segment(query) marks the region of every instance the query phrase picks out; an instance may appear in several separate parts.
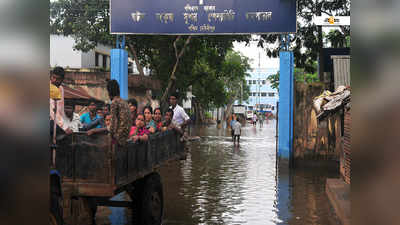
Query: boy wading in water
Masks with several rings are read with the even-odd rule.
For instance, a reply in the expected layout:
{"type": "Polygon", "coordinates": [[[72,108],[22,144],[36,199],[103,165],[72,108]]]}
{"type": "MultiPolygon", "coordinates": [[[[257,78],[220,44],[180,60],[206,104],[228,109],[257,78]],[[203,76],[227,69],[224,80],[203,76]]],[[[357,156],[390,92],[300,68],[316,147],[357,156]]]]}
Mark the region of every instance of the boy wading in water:
{"type": "Polygon", "coordinates": [[[236,144],[236,140],[237,140],[237,144],[239,145],[241,132],[241,124],[239,119],[237,119],[237,120],[233,125],[232,129],[233,129],[234,136],[233,141],[234,139],[234,145],[236,144]]]}

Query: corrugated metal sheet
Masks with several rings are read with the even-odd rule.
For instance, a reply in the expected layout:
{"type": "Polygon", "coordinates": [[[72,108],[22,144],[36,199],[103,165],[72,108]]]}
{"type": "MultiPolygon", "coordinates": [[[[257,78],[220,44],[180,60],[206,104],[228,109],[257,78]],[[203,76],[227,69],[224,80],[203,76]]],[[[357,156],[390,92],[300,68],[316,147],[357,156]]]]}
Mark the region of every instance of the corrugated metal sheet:
{"type": "Polygon", "coordinates": [[[336,55],[331,57],[333,61],[334,73],[334,85],[335,91],[338,86],[342,85],[346,86],[350,86],[350,62],[351,56],[345,55],[336,55]]]}
{"type": "Polygon", "coordinates": [[[344,133],[342,138],[343,148],[340,159],[340,169],[341,175],[346,183],[350,184],[351,182],[351,130],[351,116],[350,111],[346,111],[344,115],[344,133]]]}

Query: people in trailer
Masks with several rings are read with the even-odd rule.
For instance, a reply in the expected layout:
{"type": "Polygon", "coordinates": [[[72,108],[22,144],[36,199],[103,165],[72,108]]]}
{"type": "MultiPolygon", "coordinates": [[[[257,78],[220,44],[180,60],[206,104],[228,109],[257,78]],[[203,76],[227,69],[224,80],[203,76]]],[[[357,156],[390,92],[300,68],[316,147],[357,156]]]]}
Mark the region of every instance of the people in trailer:
{"type": "Polygon", "coordinates": [[[136,126],[132,126],[129,135],[130,139],[135,142],[140,141],[146,141],[148,140],[148,136],[150,133],[150,131],[146,128],[145,123],[145,116],[142,114],[138,114],[136,118],[135,125],[136,126]]]}
{"type": "Polygon", "coordinates": [[[103,115],[108,114],[110,114],[110,104],[106,104],[102,107],[103,113],[103,115]]]}
{"type": "Polygon", "coordinates": [[[182,135],[183,133],[182,129],[177,125],[173,122],[172,117],[173,119],[174,111],[171,109],[167,109],[169,110],[165,113],[164,120],[162,126],[161,131],[173,130],[182,135]]]}
{"type": "Polygon", "coordinates": [[[176,93],[171,94],[169,98],[170,108],[171,109],[174,111],[172,121],[177,125],[183,130],[185,130],[185,128],[190,122],[190,117],[188,116],[183,108],[177,104],[178,93],[174,92],[176,93]]]}
{"type": "Polygon", "coordinates": [[[109,113],[105,113],[104,115],[103,113],[104,119],[104,127],[98,128],[93,128],[87,131],[87,135],[90,136],[94,134],[101,133],[108,133],[111,123],[111,115],[109,113]]]}
{"type": "Polygon", "coordinates": [[[239,119],[238,119],[233,126],[234,134],[234,145],[235,145],[237,141],[238,146],[239,145],[241,132],[241,124],[239,119]]]}
{"type": "Polygon", "coordinates": [[[99,117],[104,119],[104,115],[103,110],[102,108],[97,108],[96,113],[98,117],[99,115],[99,117]]]}
{"type": "Polygon", "coordinates": [[[74,132],[78,132],[82,125],[80,121],[80,117],[79,114],[75,113],[75,105],[73,104],[68,104],[64,106],[64,114],[62,120],[63,118],[63,125],[62,129],[64,130],[67,135],[71,134],[74,132]]]}
{"type": "Polygon", "coordinates": [[[160,108],[156,108],[154,111],[153,119],[155,123],[156,127],[156,132],[159,131],[161,131],[162,125],[162,113],[160,108]]]}
{"type": "Polygon", "coordinates": [[[50,85],[54,85],[57,89],[58,88],[61,94],[60,98],[56,102],[54,99],[50,98],[49,107],[50,105],[50,132],[52,136],[55,115],[56,115],[57,133],[59,132],[57,131],[63,131],[62,127],[63,127],[64,105],[64,90],[62,86],[63,80],[64,80],[65,72],[63,68],[61,67],[55,67],[50,73],[50,85]],[[57,105],[56,114],[54,114],[54,109],[55,111],[56,103],[57,105]]]}
{"type": "Polygon", "coordinates": [[[138,108],[138,104],[136,99],[134,98],[130,98],[132,99],[129,99],[128,103],[131,115],[131,119],[133,123],[134,126],[135,124],[138,108]]]}
{"type": "Polygon", "coordinates": [[[129,134],[132,124],[130,112],[129,107],[127,102],[120,98],[120,92],[119,85],[116,80],[109,80],[107,83],[107,89],[109,96],[111,100],[110,111],[111,117],[109,133],[112,138],[120,145],[125,145],[128,138],[129,134]]]}
{"type": "Polygon", "coordinates": [[[231,133],[232,140],[234,141],[234,125],[237,121],[237,118],[235,114],[232,115],[232,120],[230,121],[231,133]]]}
{"type": "Polygon", "coordinates": [[[110,130],[111,122],[111,114],[107,113],[104,114],[105,122],[105,127],[108,131],[110,130]]]}
{"type": "Polygon", "coordinates": [[[100,121],[102,117],[98,115],[97,114],[97,107],[95,101],[92,99],[89,101],[88,112],[81,115],[80,120],[84,127],[84,130],[88,130],[92,128],[93,126],[96,128],[100,128],[102,127],[102,123],[101,125],[100,121]],[[93,125],[94,122],[96,122],[96,126],[93,125]]]}
{"type": "Polygon", "coordinates": [[[152,109],[151,106],[145,106],[143,110],[143,114],[145,119],[145,125],[146,129],[148,129],[151,134],[155,133],[156,131],[156,125],[153,119],[152,109]]]}

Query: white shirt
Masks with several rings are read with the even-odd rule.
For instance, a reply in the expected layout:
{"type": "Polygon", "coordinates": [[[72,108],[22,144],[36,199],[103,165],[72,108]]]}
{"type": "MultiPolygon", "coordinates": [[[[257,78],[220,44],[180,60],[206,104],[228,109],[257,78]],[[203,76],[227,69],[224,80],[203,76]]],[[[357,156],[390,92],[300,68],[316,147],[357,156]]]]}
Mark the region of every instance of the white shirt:
{"type": "Polygon", "coordinates": [[[241,126],[240,122],[235,122],[233,126],[234,134],[235,135],[240,135],[241,133],[241,126]]]}
{"type": "MultiPolygon", "coordinates": [[[[191,119],[190,118],[186,113],[182,107],[178,105],[176,105],[174,109],[173,108],[174,113],[172,121],[176,124],[180,126],[187,120],[191,119]]],[[[169,107],[172,108],[172,106],[169,107]]]]}
{"type": "Polygon", "coordinates": [[[65,130],[69,128],[70,129],[74,132],[78,132],[80,130],[78,129],[82,127],[81,121],[80,123],[80,118],[79,114],[75,113],[73,113],[73,117],[71,121],[70,118],[66,117],[64,113],[63,120],[63,124],[62,129],[65,130]]]}

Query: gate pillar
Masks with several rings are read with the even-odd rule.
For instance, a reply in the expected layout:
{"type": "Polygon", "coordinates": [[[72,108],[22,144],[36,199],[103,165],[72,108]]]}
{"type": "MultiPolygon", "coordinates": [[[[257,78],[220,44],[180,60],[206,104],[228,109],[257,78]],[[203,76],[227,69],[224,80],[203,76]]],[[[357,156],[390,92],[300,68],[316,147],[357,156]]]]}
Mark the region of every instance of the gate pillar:
{"type": "Polygon", "coordinates": [[[294,59],[293,52],[289,51],[280,51],[280,66],[279,89],[279,103],[278,126],[278,159],[280,164],[286,164],[290,166],[292,161],[293,153],[293,109],[294,104],[293,100],[294,88],[294,59]]]}
{"type": "Polygon", "coordinates": [[[120,87],[120,97],[125,100],[129,99],[128,98],[128,54],[126,50],[124,49],[125,47],[125,37],[117,36],[117,47],[116,49],[112,49],[110,53],[111,59],[111,79],[113,79],[117,81],[120,87]]]}

